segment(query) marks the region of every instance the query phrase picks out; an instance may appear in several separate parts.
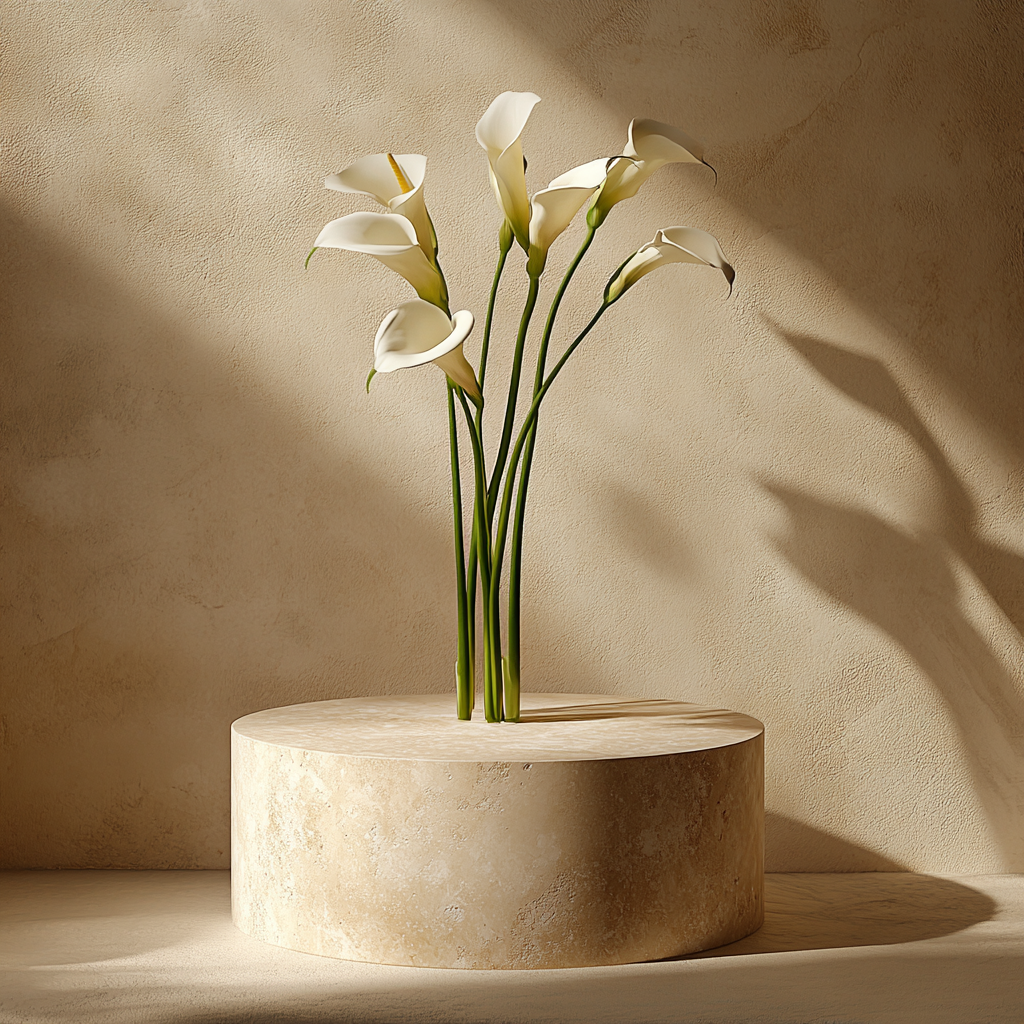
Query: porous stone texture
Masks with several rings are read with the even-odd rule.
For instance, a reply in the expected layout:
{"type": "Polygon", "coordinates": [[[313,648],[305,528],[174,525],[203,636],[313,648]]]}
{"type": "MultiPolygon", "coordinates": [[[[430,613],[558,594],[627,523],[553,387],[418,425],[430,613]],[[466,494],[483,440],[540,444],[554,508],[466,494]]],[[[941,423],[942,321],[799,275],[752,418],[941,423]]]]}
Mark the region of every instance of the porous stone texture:
{"type": "Polygon", "coordinates": [[[541,968],[594,966],[658,959],[722,945],[754,932],[763,922],[763,725],[748,716],[679,702],[562,694],[528,694],[521,723],[498,725],[457,721],[451,697],[428,696],[327,701],[270,710],[240,718],[232,727],[232,905],[235,924],[254,937],[302,951],[349,959],[402,965],[465,968],[541,968]]]}

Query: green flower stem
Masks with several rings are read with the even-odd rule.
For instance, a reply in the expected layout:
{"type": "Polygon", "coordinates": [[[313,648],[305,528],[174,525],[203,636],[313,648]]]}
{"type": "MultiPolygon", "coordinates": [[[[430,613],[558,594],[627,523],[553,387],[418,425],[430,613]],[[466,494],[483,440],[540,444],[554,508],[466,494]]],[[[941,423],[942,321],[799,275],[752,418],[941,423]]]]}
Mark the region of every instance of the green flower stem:
{"type": "MultiPolygon", "coordinates": [[[[500,721],[504,718],[503,679],[501,649],[499,588],[503,553],[496,560],[490,545],[491,527],[511,442],[526,339],[539,291],[539,275],[531,275],[528,294],[521,320],[514,355],[502,434],[491,477],[490,485],[486,487],[483,515],[487,528],[487,544],[490,557],[490,579],[484,580],[481,542],[485,533],[477,526],[477,554],[481,561],[481,581],[483,600],[484,636],[484,678],[485,716],[488,721],[500,721]]],[[[482,449],[482,429],[476,441],[482,449]]]]}
{"type": "Polygon", "coordinates": [[[467,610],[467,596],[462,509],[460,471],[454,397],[455,387],[447,381],[447,394],[452,482],[452,491],[457,582],[458,638],[456,670],[457,713],[460,720],[470,720],[472,711],[473,680],[467,610]]]}
{"type": "Polygon", "coordinates": [[[538,393],[543,384],[546,355],[555,320],[564,294],[578,267],[592,243],[597,231],[597,227],[588,227],[585,238],[572,262],[569,266],[557,291],[550,308],[540,346],[534,389],[534,397],[538,393]]]}
{"type": "MultiPolygon", "coordinates": [[[[540,405],[554,381],[567,361],[590,332],[611,303],[603,303],[583,330],[566,350],[554,368],[548,375],[533,401],[521,428],[511,455],[509,472],[505,480],[500,511],[494,539],[492,565],[500,567],[507,536],[512,502],[513,480],[524,446],[535,422],[540,405]]],[[[491,594],[496,593],[496,583],[492,575],[491,586],[491,594]]]]}
{"type": "Polygon", "coordinates": [[[426,215],[428,224],[430,229],[431,239],[434,255],[432,261],[438,272],[440,280],[440,290],[443,303],[443,309],[450,318],[449,295],[446,280],[438,256],[439,251],[437,234],[433,222],[428,212],[426,215]]]}
{"type": "MultiPolygon", "coordinates": [[[[499,258],[494,274],[488,303],[481,349],[480,366],[478,377],[481,390],[483,392],[490,337],[492,326],[494,309],[500,281],[510,249],[513,243],[513,239],[510,233],[500,232],[499,237],[499,258]]],[[[478,410],[478,425],[480,414],[483,410],[478,410]]]]}
{"type": "MultiPolygon", "coordinates": [[[[529,433],[523,454],[519,486],[517,492],[511,539],[508,608],[508,653],[506,661],[505,686],[508,716],[513,721],[518,720],[520,707],[520,640],[522,549],[526,503],[536,437],[538,412],[529,433]]],[[[566,272],[551,305],[539,348],[533,394],[535,398],[543,386],[547,352],[555,320],[564,294],[573,276],[593,241],[597,228],[589,225],[584,241],[566,272]]]]}
{"type": "MultiPolygon", "coordinates": [[[[512,436],[525,344],[530,322],[536,303],[539,290],[540,277],[531,274],[528,295],[521,319],[514,355],[504,423],[498,451],[492,473],[487,498],[487,508],[488,520],[492,520],[505,468],[512,436]]],[[[491,562],[500,568],[500,561],[495,563],[491,562]]]]}
{"type": "MultiPolygon", "coordinates": [[[[480,356],[479,381],[480,388],[483,393],[493,316],[497,293],[508,255],[514,240],[510,231],[504,230],[507,225],[503,224],[499,236],[499,257],[492,283],[488,304],[480,356]]],[[[469,555],[469,565],[467,577],[468,593],[470,658],[475,669],[476,634],[476,589],[479,539],[474,519],[469,555]]],[[[482,440],[483,432],[483,404],[476,408],[476,420],[477,434],[482,440]]],[[[475,707],[475,686],[472,699],[475,707]]]]}
{"type": "Polygon", "coordinates": [[[451,313],[447,285],[440,264],[435,264],[439,274],[441,298],[442,302],[441,308],[450,319],[451,313]]]}
{"type": "MultiPolygon", "coordinates": [[[[481,437],[478,432],[468,403],[461,389],[457,392],[466,417],[473,449],[475,481],[474,517],[481,584],[484,595],[489,595],[493,581],[490,536],[490,525],[486,513],[486,478],[481,437]]],[[[500,687],[501,675],[500,652],[500,627],[491,615],[491,602],[485,599],[483,606],[483,657],[485,718],[489,722],[500,721],[500,687]]]]}
{"type": "Polygon", "coordinates": [[[537,409],[564,365],[597,323],[603,314],[614,303],[605,301],[600,307],[585,327],[566,350],[555,366],[547,376],[541,388],[535,397],[517,441],[517,447],[521,447],[524,431],[528,429],[536,418],[537,409]]]}
{"type": "Polygon", "coordinates": [[[476,518],[474,513],[469,553],[469,564],[467,572],[467,601],[468,613],[467,630],[469,646],[469,656],[474,675],[474,682],[471,695],[471,707],[475,710],[476,693],[475,682],[476,660],[476,589],[478,565],[478,542],[476,518]]]}
{"type": "MultiPolygon", "coordinates": [[[[502,433],[487,493],[486,515],[489,525],[492,521],[505,469],[513,431],[526,339],[539,292],[540,274],[530,273],[528,294],[521,319],[514,353],[502,433]]],[[[491,554],[492,573],[489,587],[484,585],[484,601],[485,615],[489,622],[490,644],[492,655],[490,680],[492,689],[491,704],[498,721],[504,719],[504,693],[500,638],[500,597],[499,593],[504,547],[503,541],[500,548],[493,548],[491,554]]]]}

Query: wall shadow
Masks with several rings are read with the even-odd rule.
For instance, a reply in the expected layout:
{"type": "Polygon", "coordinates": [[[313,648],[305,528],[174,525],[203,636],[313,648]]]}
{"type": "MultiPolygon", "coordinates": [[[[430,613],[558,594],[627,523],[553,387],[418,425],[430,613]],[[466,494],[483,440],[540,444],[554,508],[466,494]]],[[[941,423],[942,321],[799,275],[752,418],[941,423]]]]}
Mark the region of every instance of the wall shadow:
{"type": "MultiPolygon", "coordinates": [[[[943,376],[944,385],[1019,459],[1024,455],[1024,367],[1018,342],[1024,320],[1019,237],[1024,216],[1016,97],[1004,85],[1024,75],[1024,25],[997,2],[947,6],[829,5],[791,0],[729,0],[713,5],[679,4],[671,0],[574,0],[554,7],[539,0],[488,0],[488,5],[514,36],[524,37],[558,69],[616,115],[615,140],[632,117],[649,117],[682,127],[705,141],[719,178],[714,194],[820,267],[869,314],[898,333],[900,343],[943,376]]],[[[706,199],[713,185],[681,168],[666,168],[651,182],[651,193],[665,197],[673,212],[706,199]]],[[[724,239],[727,253],[747,240],[724,239]]],[[[592,128],[603,137],[611,129],[601,122],[592,128]]],[[[745,279],[742,258],[737,265],[740,283],[745,279]]]]}
{"type": "Polygon", "coordinates": [[[906,872],[907,866],[880,853],[810,826],[778,813],[767,810],[765,817],[765,870],[770,873],[790,870],[783,865],[800,864],[800,870],[813,873],[860,872],[906,872]]]}
{"type": "Polygon", "coordinates": [[[737,713],[726,710],[704,708],[690,703],[664,699],[624,699],[612,702],[537,708],[522,708],[521,722],[581,721],[644,717],[664,717],[669,716],[697,724],[711,724],[737,718],[737,713]]]}
{"type": "Polygon", "coordinates": [[[6,380],[1,415],[4,438],[2,500],[5,613],[0,628],[5,733],[0,755],[3,773],[0,863],[8,867],[206,867],[227,865],[229,761],[229,723],[255,710],[303,701],[380,693],[413,680],[422,692],[449,688],[447,637],[454,637],[454,599],[448,600],[451,537],[443,507],[435,522],[398,483],[366,465],[355,439],[325,440],[300,421],[301,400],[253,380],[232,349],[248,340],[197,338],[168,312],[149,308],[109,273],[76,258],[57,235],[3,208],[3,232],[8,251],[3,316],[9,325],[0,346],[6,380]]]}
{"type": "Polygon", "coordinates": [[[792,524],[788,535],[776,545],[796,569],[821,590],[882,629],[900,645],[930,679],[945,702],[961,735],[977,793],[1007,865],[1019,864],[1024,853],[1024,822],[1019,785],[1019,737],[1024,734],[1024,723],[1012,679],[975,628],[959,609],[957,588],[938,538],[909,536],[869,513],[838,506],[780,486],[763,484],[786,507],[792,524]]]}
{"type": "Polygon", "coordinates": [[[901,530],[868,511],[843,507],[768,481],[760,481],[786,508],[791,523],[787,537],[775,540],[777,548],[803,576],[827,594],[883,630],[904,649],[930,679],[945,702],[962,737],[976,790],[1007,865],[1024,864],[1024,805],[1019,786],[1024,711],[1014,681],[977,630],[960,609],[960,594],[948,561],[947,547],[962,557],[1011,621],[1020,629],[1024,597],[1024,559],[976,535],[976,508],[940,448],[882,362],[812,338],[779,330],[781,336],[843,394],[902,428],[931,462],[943,496],[936,517],[939,532],[901,530]]]}
{"type": "Polygon", "coordinates": [[[769,319],[776,334],[783,339],[811,366],[844,395],[900,427],[916,444],[932,466],[941,489],[941,507],[936,510],[943,526],[942,536],[965,561],[1018,632],[1024,634],[1024,557],[979,535],[977,508],[936,440],[921,421],[904,391],[881,361],[804,334],[789,332],[769,319]]]}

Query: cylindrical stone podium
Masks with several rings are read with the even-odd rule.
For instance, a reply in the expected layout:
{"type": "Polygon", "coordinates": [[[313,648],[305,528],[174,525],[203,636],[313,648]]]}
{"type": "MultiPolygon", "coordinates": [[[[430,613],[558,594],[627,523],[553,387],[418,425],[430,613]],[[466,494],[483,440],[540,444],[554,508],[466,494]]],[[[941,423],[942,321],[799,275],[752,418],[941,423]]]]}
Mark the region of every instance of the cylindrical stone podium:
{"type": "Polygon", "coordinates": [[[486,724],[479,709],[472,723],[456,720],[453,696],[357,698],[296,705],[247,715],[232,726],[232,905],[234,922],[248,935],[292,949],[357,961],[453,968],[554,968],[616,964],[678,956],[734,941],[756,930],[763,921],[763,725],[746,715],[684,703],[596,695],[524,694],[521,723],[486,724]]]}

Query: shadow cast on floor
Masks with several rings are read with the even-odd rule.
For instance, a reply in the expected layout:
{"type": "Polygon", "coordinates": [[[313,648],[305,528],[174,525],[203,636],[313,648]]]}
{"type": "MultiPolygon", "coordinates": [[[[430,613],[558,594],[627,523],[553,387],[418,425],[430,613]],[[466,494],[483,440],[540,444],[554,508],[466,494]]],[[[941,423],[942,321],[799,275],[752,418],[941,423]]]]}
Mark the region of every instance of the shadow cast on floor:
{"type": "Polygon", "coordinates": [[[981,892],[957,882],[933,876],[899,872],[874,872],[866,874],[778,874],[766,876],[766,920],[761,929],[748,937],[725,946],[674,959],[688,959],[896,944],[921,941],[955,933],[993,917],[996,907],[993,900],[981,892]]]}
{"type": "Polygon", "coordinates": [[[810,1021],[856,1020],[864,1024],[955,1024],[977,1019],[1008,1024],[1019,1020],[1020,939],[1016,937],[1024,908],[1018,886],[987,878],[968,885],[948,879],[902,873],[768,875],[767,922],[758,933],[732,945],[676,960],[588,969],[489,972],[429,970],[356,963],[304,954],[252,940],[231,925],[228,872],[15,872],[1,875],[3,934],[15,956],[6,957],[0,1010],[24,1014],[9,1018],[79,1024],[117,1024],[138,1020],[196,1024],[313,1024],[448,1021],[454,1024],[556,1021],[577,1024],[742,1024],[806,1024],[810,1021]],[[930,938],[939,943],[919,949],[915,944],[930,938]]]}
{"type": "MultiPolygon", "coordinates": [[[[699,705],[666,699],[615,700],[604,703],[582,704],[521,710],[520,722],[586,721],[634,717],[678,717],[694,723],[708,723],[720,719],[736,717],[736,713],[728,710],[708,708],[699,705]]],[[[528,695],[524,693],[524,699],[528,699],[528,695]]]]}

